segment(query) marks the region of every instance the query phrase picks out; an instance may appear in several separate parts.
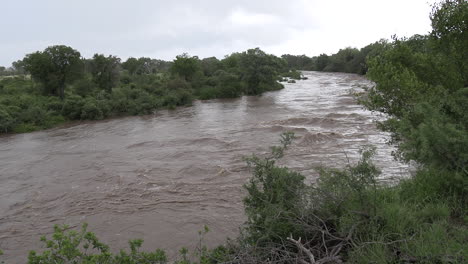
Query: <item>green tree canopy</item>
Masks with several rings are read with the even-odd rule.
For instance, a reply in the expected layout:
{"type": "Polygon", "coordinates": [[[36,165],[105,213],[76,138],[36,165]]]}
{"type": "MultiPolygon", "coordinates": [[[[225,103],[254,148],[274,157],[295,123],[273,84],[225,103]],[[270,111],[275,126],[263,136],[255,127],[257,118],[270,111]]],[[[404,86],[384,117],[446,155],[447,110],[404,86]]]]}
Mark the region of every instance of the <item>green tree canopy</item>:
{"type": "Polygon", "coordinates": [[[400,157],[407,161],[412,160],[417,162],[434,171],[448,182],[444,195],[466,196],[466,183],[468,172],[468,111],[467,64],[468,46],[466,37],[468,17],[468,2],[464,1],[445,0],[439,4],[435,5],[431,17],[433,29],[430,37],[416,35],[408,39],[396,39],[385,46],[380,54],[370,59],[368,76],[377,84],[368,89],[366,104],[369,109],[378,111],[388,114],[390,118],[386,121],[380,124],[383,129],[392,132],[393,142],[398,144],[400,157]]]}
{"type": "Polygon", "coordinates": [[[110,92],[113,87],[115,87],[119,80],[120,72],[120,58],[113,56],[109,55],[107,57],[101,54],[95,54],[91,62],[91,71],[93,78],[93,80],[100,88],[110,92]]]}
{"type": "Polygon", "coordinates": [[[329,56],[325,54],[319,54],[321,55],[317,57],[316,62],[316,70],[321,71],[326,67],[329,62],[329,56]]]}
{"type": "Polygon", "coordinates": [[[221,68],[222,68],[222,65],[220,61],[215,57],[208,57],[210,58],[205,58],[201,60],[200,64],[204,74],[207,76],[212,76],[215,72],[221,68]]]}
{"type": "Polygon", "coordinates": [[[122,63],[122,68],[126,70],[132,75],[134,75],[137,71],[140,66],[140,64],[137,58],[131,57],[126,60],[126,61],[122,63]]]}
{"type": "Polygon", "coordinates": [[[191,56],[186,53],[181,54],[183,55],[178,55],[174,61],[170,69],[171,73],[175,75],[177,75],[183,78],[187,81],[190,81],[195,74],[196,72],[200,70],[200,62],[197,56],[191,56]]]}
{"type": "Polygon", "coordinates": [[[268,90],[272,90],[272,87],[276,86],[277,84],[276,80],[278,75],[286,66],[286,62],[282,59],[267,53],[258,48],[250,49],[240,54],[239,59],[239,63],[241,75],[241,79],[246,83],[246,94],[252,95],[256,95],[268,90]]]}
{"type": "Polygon", "coordinates": [[[434,5],[431,15],[432,29],[431,36],[434,43],[440,51],[452,61],[453,61],[457,71],[461,78],[465,87],[468,87],[468,2],[465,0],[447,0],[434,5]]]}
{"type": "Polygon", "coordinates": [[[43,84],[43,89],[46,94],[59,95],[63,100],[65,85],[77,79],[82,74],[83,70],[81,56],[79,52],[70,47],[62,45],[57,45],[55,46],[50,46],[43,51],[39,51],[29,54],[23,59],[23,63],[25,70],[29,72],[35,80],[37,80],[43,84]]]}

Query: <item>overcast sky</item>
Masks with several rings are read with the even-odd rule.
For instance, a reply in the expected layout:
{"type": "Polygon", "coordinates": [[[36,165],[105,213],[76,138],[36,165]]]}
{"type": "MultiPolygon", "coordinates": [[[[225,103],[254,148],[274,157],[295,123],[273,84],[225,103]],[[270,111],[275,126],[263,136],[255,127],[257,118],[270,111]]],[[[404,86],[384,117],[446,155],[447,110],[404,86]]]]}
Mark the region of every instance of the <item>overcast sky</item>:
{"type": "Polygon", "coordinates": [[[95,53],[111,54],[125,59],[129,57],[148,57],[171,60],[177,55],[185,52],[203,58],[213,56],[220,58],[233,52],[259,47],[269,53],[281,55],[286,53],[313,56],[323,53],[331,54],[347,46],[360,48],[382,38],[389,38],[394,34],[401,36],[410,36],[414,34],[426,34],[430,29],[429,11],[434,0],[278,0],[198,0],[65,0],[0,0],[0,28],[0,65],[9,66],[14,61],[23,58],[25,54],[44,49],[48,46],[60,44],[68,45],[78,50],[85,57],[91,57],[95,53]]]}

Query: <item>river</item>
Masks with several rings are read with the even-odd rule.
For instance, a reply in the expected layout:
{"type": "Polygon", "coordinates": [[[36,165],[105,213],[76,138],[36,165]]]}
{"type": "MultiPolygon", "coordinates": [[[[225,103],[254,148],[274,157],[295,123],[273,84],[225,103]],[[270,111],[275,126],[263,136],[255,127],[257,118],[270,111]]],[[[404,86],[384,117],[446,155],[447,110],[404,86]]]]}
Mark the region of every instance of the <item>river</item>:
{"type": "Polygon", "coordinates": [[[95,232],[101,240],[115,249],[127,247],[127,241],[132,238],[144,239],[143,249],[164,248],[172,257],[181,246],[193,247],[198,241],[197,231],[207,224],[211,230],[204,240],[209,245],[223,242],[227,236],[235,237],[244,219],[242,200],[244,193],[242,186],[251,176],[242,157],[253,153],[266,154],[269,146],[277,144],[281,132],[294,131],[297,137],[281,163],[305,174],[308,181],[314,181],[318,175],[313,168],[320,165],[340,167],[359,158],[358,150],[363,145],[372,144],[377,146],[376,162],[383,170],[382,178],[399,177],[408,173],[408,167],[393,160],[390,154],[394,149],[385,143],[389,136],[377,130],[374,121],[382,118],[358,106],[352,94],[371,82],[362,77],[350,74],[305,72],[306,80],[286,85],[284,90],[267,93],[261,96],[224,100],[196,101],[193,106],[158,112],[150,116],[118,118],[94,122],[85,122],[44,131],[0,137],[0,248],[6,254],[2,258],[8,263],[25,263],[28,250],[41,250],[40,236],[52,233],[54,224],[66,224],[79,227],[83,221],[89,223],[89,230],[95,232]]]}

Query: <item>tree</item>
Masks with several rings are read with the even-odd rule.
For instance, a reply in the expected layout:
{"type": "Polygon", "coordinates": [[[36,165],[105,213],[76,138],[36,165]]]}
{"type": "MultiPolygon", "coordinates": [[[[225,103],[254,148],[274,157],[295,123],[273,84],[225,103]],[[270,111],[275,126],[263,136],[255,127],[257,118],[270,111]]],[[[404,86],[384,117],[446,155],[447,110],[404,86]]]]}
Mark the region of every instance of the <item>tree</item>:
{"type": "Polygon", "coordinates": [[[216,85],[219,91],[219,95],[218,96],[222,98],[234,98],[240,96],[242,93],[242,82],[240,82],[240,79],[238,75],[231,73],[226,72],[222,70],[218,70],[214,75],[215,75],[215,79],[217,83],[216,85]]]}
{"type": "Polygon", "coordinates": [[[122,64],[122,68],[128,71],[132,75],[152,74],[158,72],[163,71],[167,71],[169,67],[170,62],[145,57],[137,58],[130,57],[122,64]]]}
{"type": "Polygon", "coordinates": [[[120,74],[120,58],[110,55],[107,57],[101,54],[95,54],[91,62],[91,72],[93,77],[93,81],[102,89],[107,90],[105,91],[111,92],[112,88],[118,83],[120,74]]]}
{"type": "Polygon", "coordinates": [[[329,62],[327,66],[323,69],[324,71],[339,72],[355,72],[359,71],[355,69],[356,67],[360,65],[352,65],[351,63],[356,56],[359,52],[357,49],[348,47],[344,49],[341,49],[335,54],[329,57],[329,62]]]}
{"type": "Polygon", "coordinates": [[[453,61],[456,66],[465,87],[468,87],[468,2],[464,0],[446,0],[432,6],[434,7],[430,16],[432,24],[431,36],[438,49],[453,61]]]}
{"type": "Polygon", "coordinates": [[[385,113],[390,117],[379,126],[392,134],[392,142],[398,144],[398,156],[406,161],[415,161],[428,171],[427,175],[437,175],[442,179],[437,182],[444,182],[437,195],[452,197],[461,197],[462,203],[466,202],[466,185],[468,162],[468,94],[466,70],[467,62],[462,59],[467,57],[466,34],[467,30],[468,2],[462,1],[447,0],[439,4],[435,5],[431,17],[433,29],[430,37],[414,36],[408,39],[397,39],[385,46],[381,53],[369,60],[368,77],[377,84],[368,88],[365,104],[369,109],[385,113]]]}
{"type": "Polygon", "coordinates": [[[363,75],[367,73],[368,69],[367,60],[375,56],[381,52],[381,51],[385,46],[387,42],[386,40],[382,39],[381,41],[375,42],[364,47],[360,49],[358,54],[356,54],[356,55],[351,62],[351,65],[353,65],[354,73],[357,73],[363,75]]]}
{"type": "Polygon", "coordinates": [[[6,108],[7,107],[0,106],[0,132],[3,133],[7,133],[12,130],[15,120],[8,112],[6,108]]]}
{"type": "Polygon", "coordinates": [[[24,68],[25,66],[23,61],[21,60],[17,60],[19,61],[16,61],[12,63],[12,67],[11,67],[13,72],[15,72],[17,74],[25,74],[25,68],[24,68]]]}
{"type": "Polygon", "coordinates": [[[219,60],[215,57],[208,57],[210,58],[205,58],[201,60],[201,67],[203,71],[203,73],[207,76],[212,76],[215,72],[221,68],[221,64],[219,60]]]}
{"type": "Polygon", "coordinates": [[[139,64],[138,59],[131,57],[126,60],[126,61],[122,63],[122,68],[126,70],[132,75],[134,75],[136,72],[139,66],[139,64]]]}
{"type": "Polygon", "coordinates": [[[151,74],[152,72],[152,59],[147,57],[142,57],[137,60],[138,64],[137,62],[138,67],[136,71],[136,74],[140,75],[145,74],[151,74]]]}
{"type": "Polygon", "coordinates": [[[196,72],[200,70],[200,63],[198,57],[196,56],[191,57],[186,53],[181,54],[183,55],[178,55],[174,61],[170,69],[171,73],[175,74],[173,75],[178,75],[183,78],[187,81],[190,81],[195,74],[196,72]]]}
{"type": "Polygon", "coordinates": [[[79,52],[70,47],[62,45],[57,45],[55,46],[50,46],[43,51],[39,51],[27,55],[23,60],[25,70],[29,72],[33,78],[43,84],[44,92],[48,94],[58,95],[62,100],[64,97],[64,93],[65,85],[77,79],[83,71],[81,56],[79,52]]]}
{"type": "Polygon", "coordinates": [[[240,64],[241,79],[246,83],[247,87],[246,93],[250,95],[256,95],[261,94],[263,91],[272,90],[279,85],[276,80],[280,71],[285,68],[286,64],[284,60],[273,55],[267,54],[258,48],[250,49],[245,52],[241,53],[239,62],[240,64]]]}
{"type": "Polygon", "coordinates": [[[299,55],[301,56],[295,55],[285,54],[280,57],[283,59],[287,62],[287,65],[289,69],[302,70],[314,70],[314,63],[313,59],[305,55],[299,55]]]}
{"type": "Polygon", "coordinates": [[[323,71],[326,66],[328,65],[329,61],[330,60],[328,55],[324,54],[320,54],[320,56],[318,56],[316,60],[316,64],[315,69],[318,71],[323,71]]]}

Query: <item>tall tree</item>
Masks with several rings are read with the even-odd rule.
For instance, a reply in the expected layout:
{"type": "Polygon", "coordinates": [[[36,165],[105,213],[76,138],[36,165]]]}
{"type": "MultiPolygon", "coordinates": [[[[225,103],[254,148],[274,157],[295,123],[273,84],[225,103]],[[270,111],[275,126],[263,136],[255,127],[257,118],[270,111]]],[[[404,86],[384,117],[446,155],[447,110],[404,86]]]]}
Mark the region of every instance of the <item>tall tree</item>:
{"type": "Polygon", "coordinates": [[[93,81],[102,89],[107,90],[105,91],[111,92],[112,88],[118,83],[120,74],[120,69],[119,71],[120,63],[120,58],[113,56],[109,55],[107,57],[101,54],[95,54],[91,62],[91,72],[93,77],[93,81]]]}
{"type": "Polygon", "coordinates": [[[431,17],[433,30],[429,38],[417,36],[407,39],[397,39],[385,46],[381,53],[368,60],[369,64],[368,77],[377,84],[368,88],[365,104],[369,109],[385,113],[390,117],[379,125],[382,129],[391,132],[393,142],[398,144],[398,156],[407,161],[412,160],[430,170],[431,174],[437,176],[442,184],[440,188],[440,195],[463,197],[466,201],[468,166],[468,94],[466,67],[467,49],[466,40],[468,9],[468,2],[464,1],[446,0],[435,6],[431,17]]]}
{"type": "Polygon", "coordinates": [[[212,76],[216,71],[220,69],[222,65],[221,64],[219,60],[215,57],[208,57],[210,58],[205,58],[201,60],[201,67],[203,71],[203,73],[207,76],[212,76]]]}
{"type": "Polygon", "coordinates": [[[138,59],[134,58],[135,57],[131,57],[126,60],[126,61],[122,63],[122,68],[126,70],[132,75],[133,75],[137,72],[139,65],[138,59]]]}
{"type": "Polygon", "coordinates": [[[25,70],[31,74],[33,78],[43,84],[44,92],[48,94],[58,95],[62,100],[64,96],[65,85],[80,77],[83,71],[81,56],[79,52],[70,47],[62,45],[57,45],[55,46],[50,46],[43,51],[39,51],[29,54],[23,59],[23,63],[25,70]]]}
{"type": "Polygon", "coordinates": [[[446,0],[434,5],[431,15],[432,29],[431,36],[435,43],[437,48],[441,50],[450,60],[454,62],[454,66],[456,67],[464,86],[468,88],[468,2],[465,0],[446,0]]]}
{"type": "Polygon", "coordinates": [[[183,78],[187,81],[190,81],[195,74],[196,72],[200,70],[200,64],[199,60],[197,56],[190,56],[186,53],[181,54],[183,55],[178,55],[174,61],[170,69],[170,70],[173,74],[178,75],[183,78]]]}
{"type": "Polygon", "coordinates": [[[258,48],[250,49],[240,54],[240,67],[242,79],[247,84],[246,93],[250,95],[256,95],[268,90],[272,90],[277,84],[276,79],[280,71],[286,67],[286,62],[282,59],[266,53],[258,48]]]}
{"type": "Polygon", "coordinates": [[[150,74],[163,71],[167,71],[171,63],[166,61],[148,58],[146,57],[137,58],[130,57],[126,61],[122,63],[122,68],[128,71],[131,75],[135,75],[150,74]]]}
{"type": "Polygon", "coordinates": [[[25,66],[23,61],[22,60],[18,60],[14,62],[13,62],[11,67],[13,72],[16,74],[25,74],[25,66]]]}
{"type": "Polygon", "coordinates": [[[316,61],[316,65],[315,69],[319,71],[323,71],[328,64],[330,60],[329,56],[325,54],[319,54],[321,55],[317,57],[316,61]]]}

